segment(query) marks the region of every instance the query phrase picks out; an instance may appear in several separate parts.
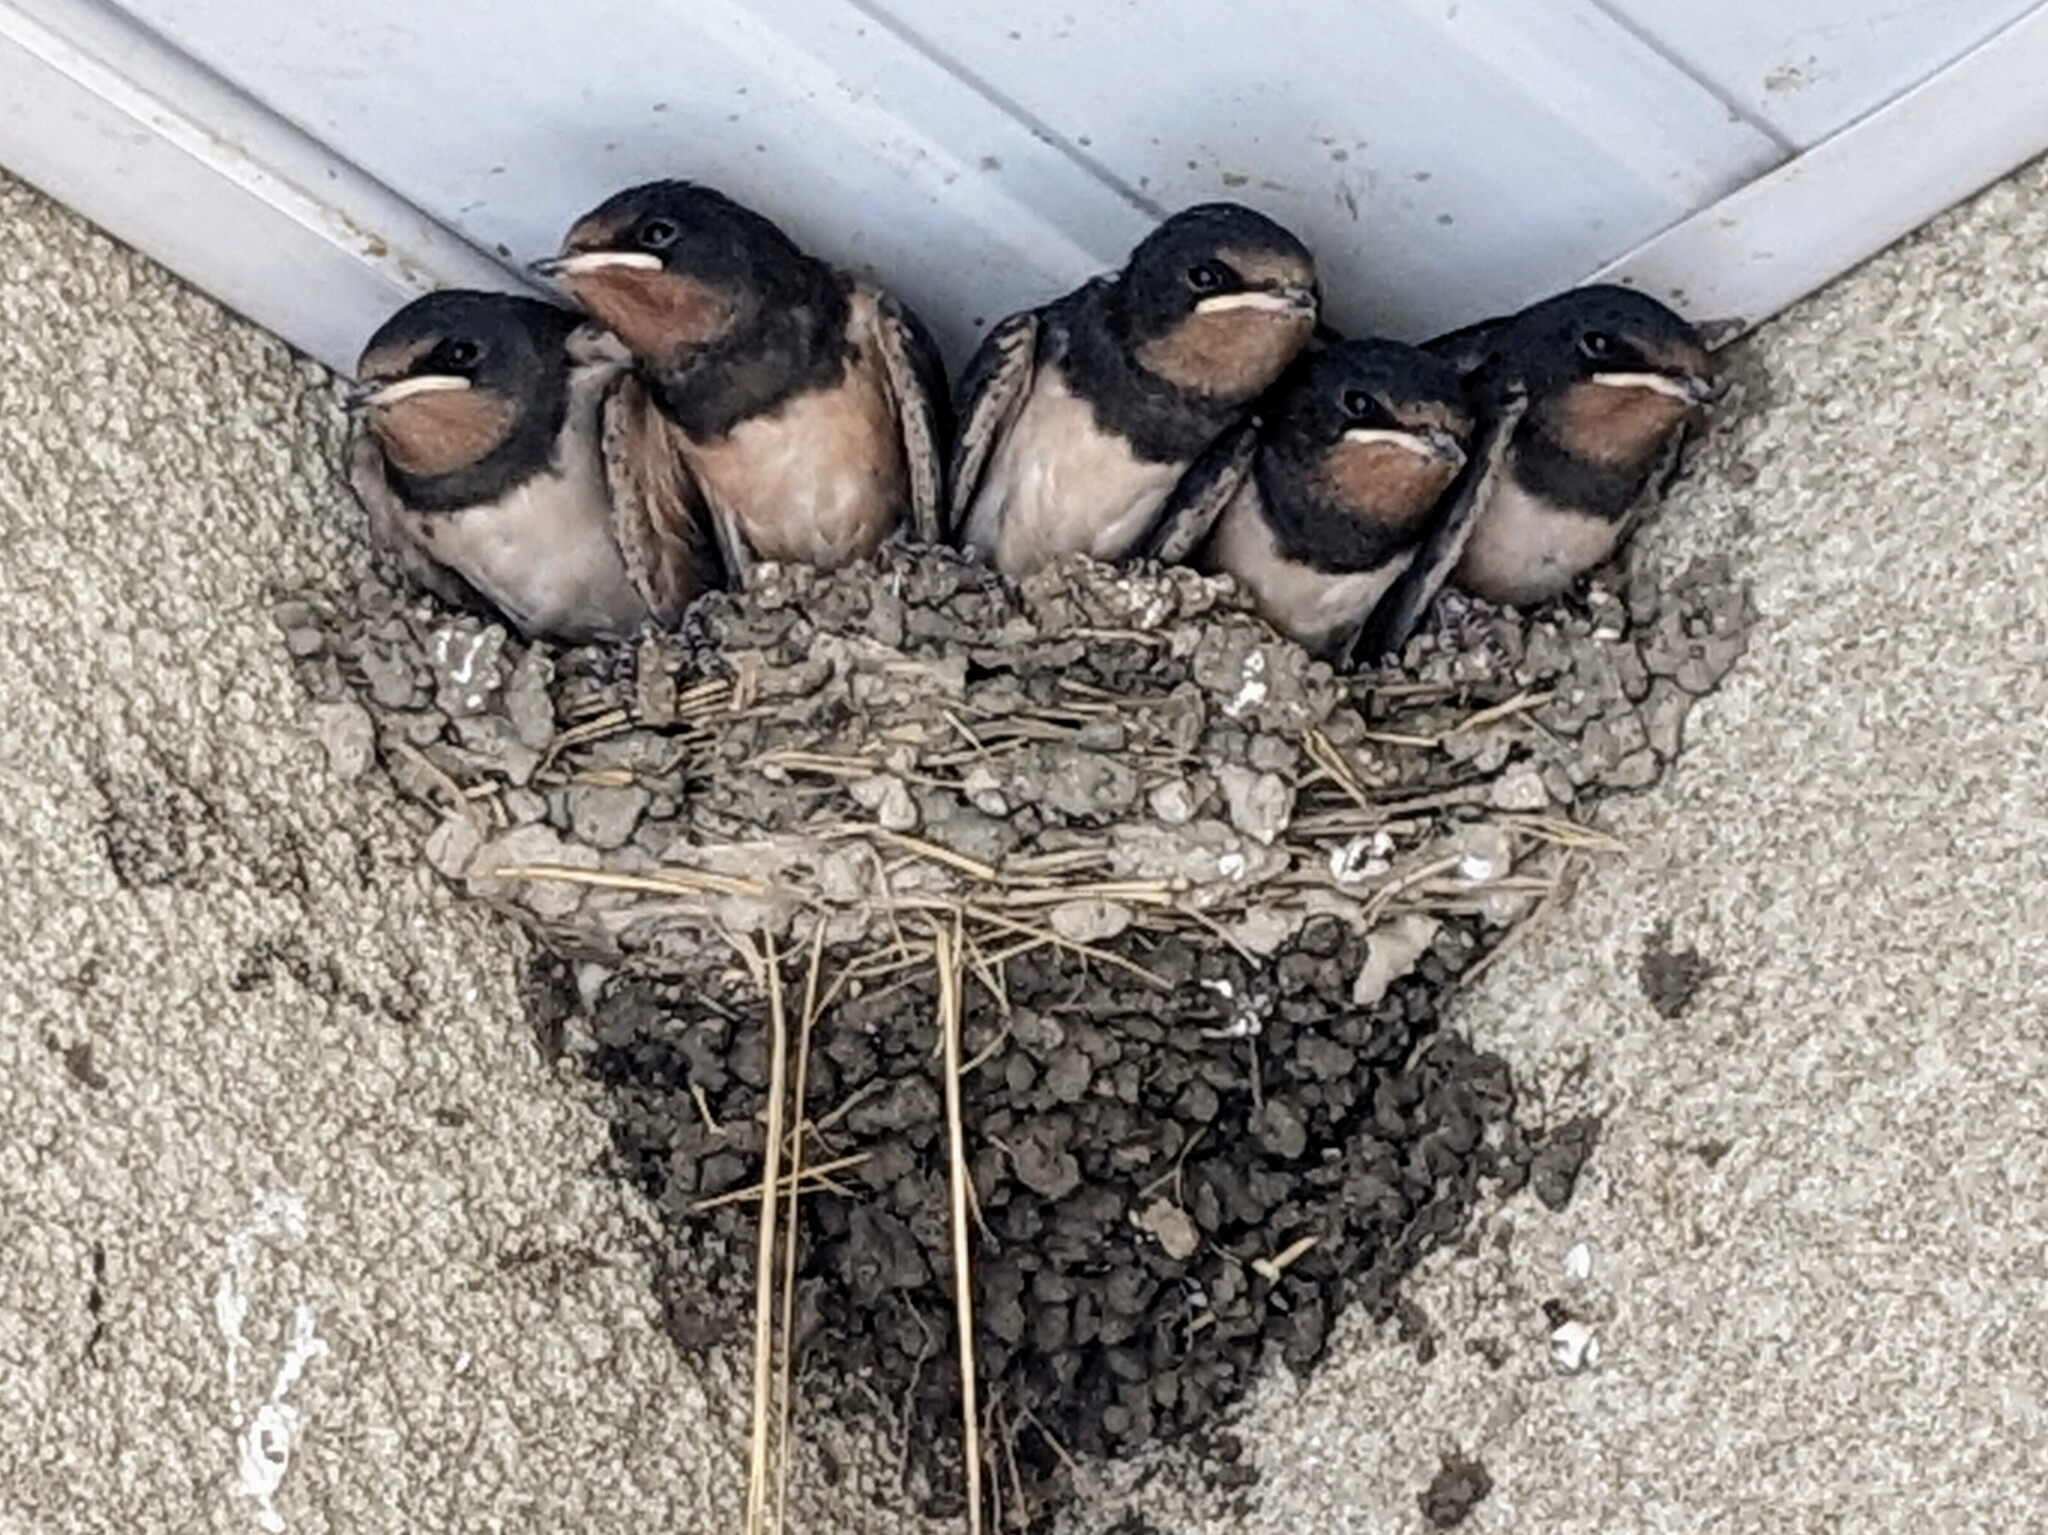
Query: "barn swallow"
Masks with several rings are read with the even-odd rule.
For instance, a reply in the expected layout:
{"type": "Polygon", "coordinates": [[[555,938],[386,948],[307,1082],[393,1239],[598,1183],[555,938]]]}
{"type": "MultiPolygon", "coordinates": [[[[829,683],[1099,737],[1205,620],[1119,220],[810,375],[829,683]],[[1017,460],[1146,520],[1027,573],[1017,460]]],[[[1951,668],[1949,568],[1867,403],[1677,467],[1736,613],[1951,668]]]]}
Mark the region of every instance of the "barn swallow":
{"type": "Polygon", "coordinates": [[[1623,287],[1602,285],[1573,290],[1523,311],[1441,336],[1426,347],[1459,370],[1482,421],[1471,464],[1452,493],[1427,547],[1368,623],[1358,658],[1369,661],[1398,650],[1446,581],[1482,600],[1516,607],[1556,598],[1615,553],[1650,488],[1678,451],[1686,432],[1719,397],[1707,348],[1700,332],[1658,301],[1623,287]]]}
{"type": "Polygon", "coordinates": [[[489,605],[529,636],[581,641],[626,637],[648,622],[671,628],[697,594],[719,582],[717,560],[702,513],[677,475],[673,436],[638,385],[624,350],[566,308],[500,294],[448,290],[405,306],[373,336],[362,355],[349,405],[358,420],[348,448],[348,478],[369,519],[372,537],[416,584],[457,606],[489,605]]]}
{"type": "Polygon", "coordinates": [[[1219,519],[1197,563],[1235,578],[1271,625],[1321,656],[1344,659],[1367,616],[1414,559],[1429,533],[1433,513],[1465,463],[1474,424],[1457,371],[1439,358],[1391,341],[1318,342],[1292,369],[1262,406],[1255,462],[1219,519]]]}
{"type": "Polygon", "coordinates": [[[1521,606],[1551,599],[1614,554],[1648,488],[1681,436],[1719,396],[1706,346],[1695,328],[1658,301],[1624,287],[1583,288],[1534,306],[1488,333],[1456,332],[1430,346],[1461,364],[1485,388],[1490,373],[1527,395],[1526,411],[1506,454],[1503,473],[1488,492],[1452,580],[1470,594],[1498,603],[1521,606]]]}
{"type": "Polygon", "coordinates": [[[943,368],[930,334],[913,313],[894,299],[805,253],[774,223],[710,188],[684,181],[662,181],[620,192],[574,224],[559,255],[535,266],[632,351],[660,409],[677,430],[685,465],[709,510],[727,564],[741,585],[756,559],[836,568],[869,556],[904,522],[922,542],[938,541],[947,401],[943,368]]]}
{"type": "MultiPolygon", "coordinates": [[[[1013,315],[990,331],[962,378],[956,407],[960,426],[949,475],[949,512],[959,541],[1014,579],[1067,552],[1113,562],[1141,554],[1169,560],[1190,555],[1221,508],[1215,475],[1206,477],[1207,494],[1176,494],[1189,470],[1233,430],[1308,342],[1316,322],[1318,294],[1312,256],[1299,239],[1273,221],[1243,206],[1215,202],[1176,213],[1137,246],[1122,271],[1090,282],[1044,308],[1013,315]]],[[[1242,474],[1248,457],[1226,453],[1226,468],[1242,474]]]]}

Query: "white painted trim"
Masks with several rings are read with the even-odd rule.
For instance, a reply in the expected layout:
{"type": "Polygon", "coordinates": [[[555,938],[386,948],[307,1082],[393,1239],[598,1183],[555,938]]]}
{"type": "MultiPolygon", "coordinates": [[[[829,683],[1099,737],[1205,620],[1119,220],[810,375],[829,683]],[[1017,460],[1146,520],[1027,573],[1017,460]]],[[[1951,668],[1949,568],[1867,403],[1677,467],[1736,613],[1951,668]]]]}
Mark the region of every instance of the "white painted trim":
{"type": "MultiPolygon", "coordinates": [[[[1545,107],[1644,185],[1667,185],[1682,206],[1695,206],[1782,162],[1787,149],[1767,128],[1728,108],[1716,92],[1595,0],[1489,0],[1461,6],[1437,0],[1399,0],[1412,11],[1443,17],[1442,26],[1463,51],[1492,71],[1500,89],[1545,107]],[[1690,167],[1674,177],[1672,167],[1690,167]]],[[[1446,114],[1441,131],[1452,138],[1455,119],[1446,114]]]]}
{"type": "Polygon", "coordinates": [[[1588,280],[1623,282],[1665,299],[1692,318],[1758,324],[1880,252],[1953,205],[2048,150],[2048,4],[2044,4],[1903,96],[1594,273],[1588,280]]]}
{"type": "MultiPolygon", "coordinates": [[[[346,371],[374,321],[417,294],[443,285],[520,289],[519,276],[102,0],[0,0],[0,163],[323,363],[346,371]]],[[[2048,2],[1919,87],[1591,275],[1657,292],[1694,317],[1760,323],[2048,147],[2048,2]]]]}
{"type": "Polygon", "coordinates": [[[338,372],[350,369],[365,338],[365,316],[380,316],[420,293],[445,285],[517,289],[520,281],[508,270],[112,8],[85,0],[32,0],[37,17],[11,0],[0,0],[0,164],[338,372]]]}

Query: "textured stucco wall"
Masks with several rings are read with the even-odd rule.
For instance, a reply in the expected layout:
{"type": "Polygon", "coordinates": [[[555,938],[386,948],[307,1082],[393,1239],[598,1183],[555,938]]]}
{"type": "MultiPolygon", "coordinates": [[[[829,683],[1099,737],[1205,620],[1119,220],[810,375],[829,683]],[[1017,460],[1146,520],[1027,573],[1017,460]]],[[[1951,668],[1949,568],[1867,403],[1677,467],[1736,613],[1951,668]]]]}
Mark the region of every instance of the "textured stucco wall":
{"type": "MultiPolygon", "coordinates": [[[[1694,722],[1695,752],[1670,782],[1617,817],[1632,846],[1487,976],[1464,1017],[1512,1056],[1556,1115],[1598,1109],[1610,1127],[1577,1205],[1562,1218],[1516,1203],[1508,1245],[1436,1261],[1415,1294],[1442,1338],[1432,1364],[1354,1321],[1338,1361],[1305,1390],[1276,1380],[1247,1432],[1267,1481],[1238,1516],[1164,1478],[1136,1499],[1173,1531],[1407,1530],[1440,1448],[1477,1451],[1499,1484],[1468,1529],[1505,1532],[2013,1531],[2038,1500],[2047,1382],[2036,1296],[2048,1248],[2048,1009],[2039,980],[2048,957],[2048,747],[2048,485],[2048,176],[2037,166],[1769,329],[1747,352],[1745,415],[1703,454],[1692,488],[1650,537],[1739,555],[1764,615],[1749,660],[1694,722]],[[1687,1017],[1659,1018],[1634,977],[1645,933],[1663,918],[1721,969],[1687,1017]],[[1555,1296],[1591,1318],[1604,1352],[1593,1374],[1554,1374],[1540,1302],[1555,1296]],[[1591,1283],[1568,1287],[1559,1260],[1581,1239],[1595,1255],[1591,1283]],[[1466,1344],[1509,1345],[1499,1371],[1466,1344]]],[[[702,1373],[677,1361],[649,1304],[633,1201],[602,1176],[599,1119],[536,1061],[516,1005],[517,943],[417,867],[415,827],[381,788],[339,784],[298,724],[299,699],[263,605],[272,588],[349,579],[348,508],[326,468],[334,424],[320,374],[31,193],[0,180],[0,1275],[0,1532],[246,1531],[260,1506],[238,1492],[240,1440],[259,1415],[297,1435],[275,1506],[293,1532],[692,1531],[735,1527],[745,1402],[733,1360],[702,1373]],[[321,1345],[278,1390],[297,1315],[321,1345]]],[[[894,1454],[842,1446],[853,1482],[807,1497],[806,1529],[901,1529],[862,1483],[894,1454]]]]}

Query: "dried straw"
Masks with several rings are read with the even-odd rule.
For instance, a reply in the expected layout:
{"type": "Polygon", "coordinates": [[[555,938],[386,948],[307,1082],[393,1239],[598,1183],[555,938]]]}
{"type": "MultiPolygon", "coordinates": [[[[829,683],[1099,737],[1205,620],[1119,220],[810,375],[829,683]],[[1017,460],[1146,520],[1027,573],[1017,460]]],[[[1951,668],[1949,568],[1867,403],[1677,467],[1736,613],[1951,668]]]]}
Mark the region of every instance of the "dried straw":
{"type": "MultiPolygon", "coordinates": [[[[777,1198],[786,1192],[794,1196],[801,1182],[807,1181],[815,1187],[826,1187],[834,1174],[854,1170],[872,1160],[872,1154],[864,1153],[839,1158],[784,1175],[778,1179],[776,1187],[777,1198]]],[[[738,1205],[761,1201],[766,1184],[756,1183],[724,1194],[703,1199],[690,1206],[693,1214],[704,1214],[738,1205]]]]}
{"type": "Polygon", "coordinates": [[[625,733],[633,728],[633,718],[626,709],[612,709],[592,719],[580,723],[559,733],[552,742],[542,764],[542,768],[550,768],[564,754],[572,749],[625,733]]]}
{"type": "Polygon", "coordinates": [[[982,1453],[974,1338],[969,1200],[970,1187],[961,1088],[962,977],[961,964],[962,937],[957,917],[952,931],[934,924],[939,990],[939,1017],[944,1053],[945,1093],[949,1147],[949,1187],[953,1244],[956,1322],[960,1356],[964,1467],[969,1535],[981,1535],[983,1524],[982,1453]]]}
{"type": "Polygon", "coordinates": [[[784,1097],[788,1067],[787,1033],[779,958],[772,935],[764,940],[763,963],[768,997],[771,1052],[766,1143],[756,1275],[756,1315],[753,1413],[745,1535],[768,1535],[771,1442],[773,1422],[775,1257],[784,1097]]]}
{"type": "Polygon", "coordinates": [[[796,1068],[793,1107],[794,1126],[782,1280],[780,1331],[782,1336],[780,1466],[775,1526],[778,1533],[786,1523],[792,1458],[790,1452],[794,1406],[794,1324],[798,1239],[797,1217],[804,1167],[805,1109],[811,1040],[819,1013],[819,983],[826,924],[816,925],[808,967],[796,1068]]]}
{"type": "Polygon", "coordinates": [[[1517,715],[1528,712],[1548,704],[1556,695],[1552,692],[1531,692],[1525,691],[1506,701],[1479,711],[1459,721],[1446,733],[1452,736],[1474,732],[1517,715]]]}
{"type": "Polygon", "coordinates": [[[479,870],[471,877],[511,882],[554,883],[645,894],[690,897],[712,894],[764,900],[778,893],[778,888],[761,882],[695,870],[670,869],[654,876],[561,866],[505,864],[479,870]]]}
{"type": "Polygon", "coordinates": [[[450,812],[464,819],[480,838],[488,835],[488,828],[471,798],[455,780],[410,742],[399,740],[394,743],[395,751],[449,801],[450,812]]]}

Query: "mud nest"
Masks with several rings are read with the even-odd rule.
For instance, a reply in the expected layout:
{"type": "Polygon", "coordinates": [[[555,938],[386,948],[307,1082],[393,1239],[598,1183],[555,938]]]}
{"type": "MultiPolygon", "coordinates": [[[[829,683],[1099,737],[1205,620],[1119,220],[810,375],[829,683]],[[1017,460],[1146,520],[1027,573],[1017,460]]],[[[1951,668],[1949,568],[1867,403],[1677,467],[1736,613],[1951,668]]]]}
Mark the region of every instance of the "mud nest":
{"type": "Polygon", "coordinates": [[[547,1047],[604,1086],[620,1167],[661,1211],[664,1302],[679,1339],[699,1345],[747,1328],[774,1070],[766,994],[781,1002],[804,1130],[774,1148],[783,1170],[800,1153],[793,1344],[806,1391],[891,1423],[927,1504],[957,1503],[963,1479],[941,1026],[946,985],[956,985],[984,1478],[1014,1525],[1043,1513],[1077,1462],[1211,1425],[1272,1355],[1308,1369],[1346,1304],[1388,1315],[1414,1262],[1457,1233],[1486,1185],[1567,1199],[1591,1127],[1522,1124],[1508,1067],[1438,1027],[1444,1000],[1605,839],[1586,822],[1601,795],[1649,786],[1680,751],[1687,710],[1738,658],[1748,617],[1741,592],[1718,566],[1665,578],[1640,554],[1577,604],[1529,616],[1453,609],[1387,673],[1340,679],[1244,612],[1230,586],[1180,570],[1117,571],[1073,561],[1014,588],[951,556],[928,552],[833,576],[769,569],[754,592],[701,604],[684,633],[620,647],[553,650],[368,583],[348,603],[296,600],[282,614],[337,767],[358,774],[378,763],[437,814],[424,853],[441,872],[524,922],[556,962],[534,1003],[547,1047]]]}

